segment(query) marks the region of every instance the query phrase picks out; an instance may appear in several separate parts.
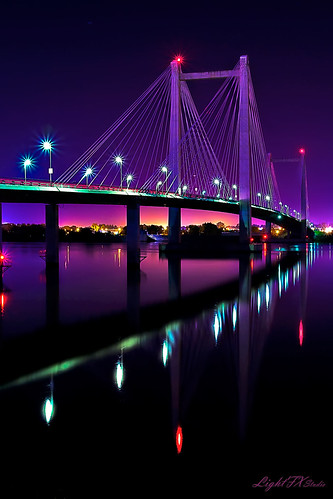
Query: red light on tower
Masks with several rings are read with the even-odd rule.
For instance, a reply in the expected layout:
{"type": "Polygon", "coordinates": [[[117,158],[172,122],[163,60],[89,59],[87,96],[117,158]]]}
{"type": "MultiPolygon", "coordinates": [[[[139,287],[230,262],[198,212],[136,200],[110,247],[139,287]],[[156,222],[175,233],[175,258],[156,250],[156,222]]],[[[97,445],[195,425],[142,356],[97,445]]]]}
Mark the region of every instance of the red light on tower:
{"type": "Polygon", "coordinates": [[[177,427],[176,436],[176,441],[177,453],[180,454],[182,448],[183,440],[183,435],[181,426],[179,426],[177,427]]]}
{"type": "Polygon", "coordinates": [[[305,149],[304,148],[300,148],[299,151],[300,154],[303,155],[305,154],[305,149]]]}
{"type": "Polygon", "coordinates": [[[176,55],[174,59],[175,62],[182,64],[184,59],[183,56],[179,55],[176,55]]]}

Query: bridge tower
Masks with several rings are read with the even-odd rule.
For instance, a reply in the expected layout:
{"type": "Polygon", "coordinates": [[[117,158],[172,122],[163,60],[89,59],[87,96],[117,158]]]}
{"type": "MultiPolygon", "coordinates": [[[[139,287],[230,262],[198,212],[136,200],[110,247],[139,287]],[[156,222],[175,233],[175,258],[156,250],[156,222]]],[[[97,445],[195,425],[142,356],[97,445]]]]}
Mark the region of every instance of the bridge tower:
{"type": "Polygon", "coordinates": [[[239,100],[239,235],[241,244],[248,244],[251,236],[251,211],[250,188],[250,145],[249,122],[249,71],[248,56],[240,56],[239,91],[240,89],[239,100]]]}
{"type": "Polygon", "coordinates": [[[308,196],[307,175],[305,159],[305,151],[302,147],[299,151],[300,155],[301,177],[301,238],[304,242],[306,239],[307,231],[308,209],[308,196]]]}
{"type": "MultiPolygon", "coordinates": [[[[235,76],[239,77],[239,207],[239,217],[240,243],[244,245],[249,245],[251,234],[251,210],[250,187],[250,141],[249,118],[249,68],[248,55],[240,56],[240,64],[239,69],[230,70],[193,73],[181,73],[181,58],[177,58],[171,62],[171,104],[170,127],[170,138],[169,147],[170,167],[172,171],[170,181],[176,192],[181,184],[181,165],[179,145],[181,138],[181,99],[180,86],[182,81],[204,79],[227,78],[225,77],[235,76]]],[[[169,243],[179,243],[181,222],[180,209],[173,207],[169,209],[169,243]]]]}
{"type": "MultiPolygon", "coordinates": [[[[180,175],[181,166],[180,163],[180,149],[179,151],[181,135],[181,107],[180,84],[180,58],[177,58],[171,62],[171,93],[170,97],[171,101],[170,120],[170,132],[169,147],[170,169],[171,169],[170,180],[171,190],[177,191],[180,185],[181,180],[180,175]]],[[[181,209],[178,207],[169,207],[168,214],[168,240],[170,244],[180,244],[181,222],[181,209]]]]}

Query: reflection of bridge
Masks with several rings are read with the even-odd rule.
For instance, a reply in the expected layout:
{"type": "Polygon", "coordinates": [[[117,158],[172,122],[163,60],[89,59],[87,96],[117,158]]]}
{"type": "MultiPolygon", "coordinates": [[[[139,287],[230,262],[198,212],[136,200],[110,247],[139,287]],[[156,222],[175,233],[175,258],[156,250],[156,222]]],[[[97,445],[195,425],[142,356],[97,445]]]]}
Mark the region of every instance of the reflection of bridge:
{"type": "MultiPolygon", "coordinates": [[[[1,388],[44,378],[53,380],[53,375],[75,367],[93,357],[97,358],[111,354],[122,355],[115,366],[118,389],[127,390],[123,382],[127,359],[126,355],[130,350],[146,340],[148,336],[136,336],[138,332],[153,332],[153,336],[160,335],[160,349],[157,353],[163,365],[169,369],[171,388],[173,429],[178,443],[180,427],[187,441],[187,414],[197,387],[214,348],[223,341],[222,359],[226,369],[233,369],[228,374],[228,383],[234,383],[239,396],[238,403],[238,431],[244,436],[255,389],[256,379],[266,341],[270,332],[277,300],[291,286],[300,281],[299,330],[295,330],[295,338],[301,349],[306,333],[305,316],[307,271],[315,256],[310,247],[308,252],[266,253],[266,266],[253,273],[253,260],[244,254],[239,260],[239,279],[211,289],[198,292],[188,296],[181,296],[181,269],[178,258],[168,259],[170,300],[167,305],[162,303],[140,309],[140,281],[137,269],[132,269],[129,276],[127,320],[131,319],[131,326],[126,325],[126,315],[93,320],[94,334],[82,335],[83,330],[91,330],[89,323],[59,327],[59,281],[55,267],[48,268],[46,276],[48,328],[28,338],[18,338],[2,346],[1,388]],[[110,337],[112,330],[116,333],[110,337]]],[[[179,453],[182,445],[177,445],[179,453]]]]}
{"type": "MultiPolygon", "coordinates": [[[[305,241],[307,230],[308,206],[304,149],[300,150],[299,162],[302,171],[301,210],[292,216],[280,198],[271,155],[266,152],[247,56],[242,56],[233,70],[195,73],[183,73],[181,69],[182,58],[177,57],[170,66],[108,130],[64,172],[52,183],[53,167],[49,169],[50,183],[26,181],[26,162],[24,183],[5,179],[0,184],[0,202],[34,202],[46,204],[46,262],[58,263],[58,205],[63,203],[102,204],[127,204],[127,231],[129,263],[139,263],[139,238],[140,206],[167,206],[169,211],[169,241],[173,246],[180,243],[181,208],[192,208],[239,214],[239,244],[249,251],[252,217],[266,220],[268,230],[271,222],[284,227],[305,241]],[[188,87],[191,80],[223,79],[222,85],[202,114],[198,113],[188,87]]],[[[51,158],[53,143],[49,140],[47,150],[51,158]]]]}
{"type": "MultiPolygon", "coordinates": [[[[277,262],[270,263],[268,259],[264,268],[252,273],[253,259],[245,255],[239,261],[239,279],[183,296],[181,289],[181,258],[177,256],[168,258],[168,283],[169,301],[144,306],[140,306],[140,269],[130,267],[127,278],[127,309],[118,313],[90,319],[80,323],[67,325],[60,321],[59,313],[61,292],[59,278],[59,268],[50,266],[46,268],[46,320],[45,327],[26,336],[11,338],[2,343],[2,361],[1,384],[20,375],[72,358],[88,355],[95,351],[115,344],[122,339],[124,341],[138,333],[148,332],[165,326],[166,322],[176,322],[187,317],[192,317],[194,308],[199,313],[219,303],[237,303],[241,285],[256,290],[267,283],[267,279],[281,279],[280,274],[285,271],[298,260],[297,254],[293,252],[277,262]],[[88,332],[83,335],[83,330],[88,332]]],[[[237,306],[237,324],[239,319],[237,306]]],[[[260,300],[265,303],[265,297],[260,300]]]]}

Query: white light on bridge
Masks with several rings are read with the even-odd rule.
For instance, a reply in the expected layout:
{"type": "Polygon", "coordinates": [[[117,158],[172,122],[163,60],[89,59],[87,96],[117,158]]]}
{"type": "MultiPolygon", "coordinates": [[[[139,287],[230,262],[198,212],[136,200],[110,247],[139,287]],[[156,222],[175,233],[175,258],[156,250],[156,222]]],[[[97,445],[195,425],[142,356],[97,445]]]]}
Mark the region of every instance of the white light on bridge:
{"type": "Polygon", "coordinates": [[[51,160],[52,152],[54,144],[53,141],[52,141],[48,139],[45,139],[41,141],[41,147],[44,151],[49,153],[49,167],[48,171],[50,180],[50,183],[52,183],[52,179],[53,171],[51,160]]]}
{"type": "Polygon", "coordinates": [[[133,179],[133,175],[129,174],[128,174],[126,178],[127,186],[128,189],[130,185],[130,184],[133,179]]]}
{"type": "Polygon", "coordinates": [[[123,157],[119,155],[116,155],[114,158],[115,165],[116,164],[120,166],[120,186],[122,189],[123,185],[123,169],[122,171],[123,163],[123,157]]]}
{"type": "Polygon", "coordinates": [[[116,156],[114,160],[116,164],[117,164],[121,165],[123,162],[123,160],[121,156],[116,156]]]}
{"type": "Polygon", "coordinates": [[[22,158],[22,163],[24,170],[24,174],[25,182],[26,184],[27,173],[27,169],[32,168],[33,166],[34,161],[32,157],[30,156],[26,156],[22,158]]]}
{"type": "Polygon", "coordinates": [[[46,140],[42,142],[42,146],[45,151],[51,151],[52,149],[52,142],[47,140],[46,140]]]}

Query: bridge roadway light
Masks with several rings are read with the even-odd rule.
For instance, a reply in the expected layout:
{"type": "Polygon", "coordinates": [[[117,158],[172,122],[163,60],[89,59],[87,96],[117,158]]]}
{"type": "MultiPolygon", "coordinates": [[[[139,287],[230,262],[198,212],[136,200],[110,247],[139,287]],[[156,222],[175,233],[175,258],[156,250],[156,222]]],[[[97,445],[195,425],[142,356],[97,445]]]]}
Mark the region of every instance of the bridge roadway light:
{"type": "Polygon", "coordinates": [[[221,186],[222,184],[220,179],[219,178],[215,178],[213,179],[213,183],[217,188],[218,189],[217,196],[215,197],[220,197],[221,186]]]}
{"type": "Polygon", "coordinates": [[[166,192],[168,190],[167,187],[168,172],[168,168],[166,166],[162,166],[161,169],[161,170],[165,175],[165,181],[164,179],[165,184],[165,188],[166,192]]]}
{"type": "Polygon", "coordinates": [[[126,178],[127,185],[127,189],[129,188],[130,184],[133,179],[133,176],[130,174],[128,174],[126,178]]]}
{"type": "Polygon", "coordinates": [[[27,168],[31,167],[33,166],[33,162],[32,158],[28,156],[28,157],[23,158],[24,177],[24,182],[26,185],[27,173],[27,168]]]}
{"type": "Polygon", "coordinates": [[[85,175],[86,179],[86,185],[88,185],[88,178],[93,174],[93,170],[92,167],[87,167],[85,171],[84,177],[85,175]]]}
{"type": "Polygon", "coordinates": [[[234,199],[237,200],[237,186],[235,183],[233,186],[232,184],[232,190],[233,188],[235,192],[234,195],[234,199]]]}
{"type": "Polygon", "coordinates": [[[118,155],[114,158],[114,162],[118,165],[120,166],[120,178],[121,180],[120,185],[122,189],[123,187],[123,172],[122,168],[123,162],[123,158],[119,155],[118,155]]]}
{"type": "Polygon", "coordinates": [[[158,181],[156,184],[156,191],[157,193],[159,189],[163,182],[162,181],[158,181]]]}
{"type": "Polygon", "coordinates": [[[53,145],[53,143],[49,140],[46,140],[42,141],[42,146],[43,150],[48,152],[49,154],[49,167],[48,171],[50,178],[50,183],[52,183],[52,179],[53,171],[51,160],[51,156],[53,145]]]}

